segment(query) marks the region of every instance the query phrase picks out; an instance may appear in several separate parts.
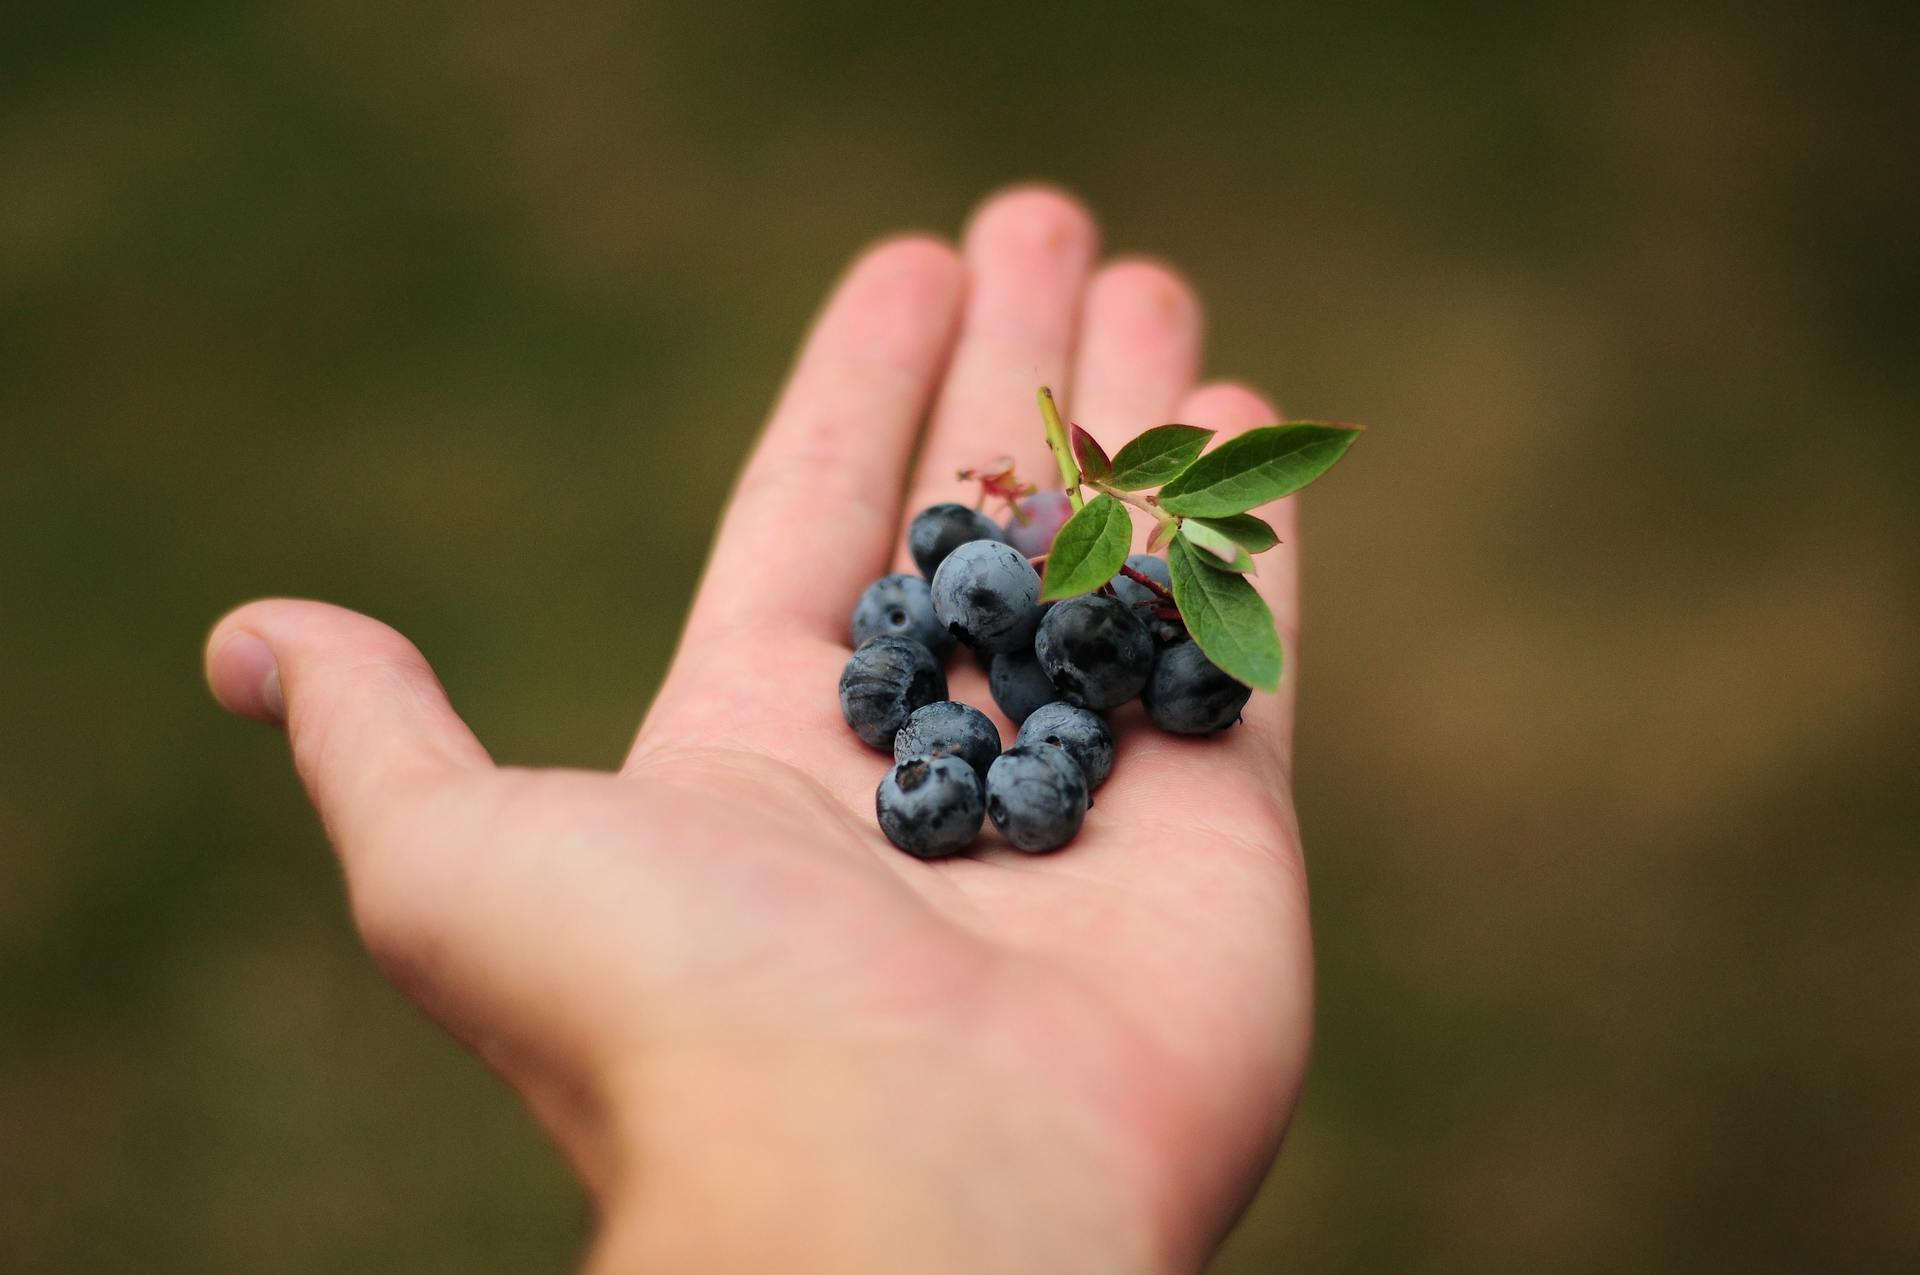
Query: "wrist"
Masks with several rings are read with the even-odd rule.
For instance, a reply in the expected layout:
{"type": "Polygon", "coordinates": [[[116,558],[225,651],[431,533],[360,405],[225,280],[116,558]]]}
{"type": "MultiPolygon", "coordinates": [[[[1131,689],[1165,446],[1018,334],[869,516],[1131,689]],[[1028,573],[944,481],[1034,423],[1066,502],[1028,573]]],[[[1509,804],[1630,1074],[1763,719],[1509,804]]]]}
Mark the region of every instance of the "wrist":
{"type": "Polygon", "coordinates": [[[917,1275],[1042,1271],[1058,1274],[1153,1275],[1170,1268],[1153,1233],[1152,1212],[1130,1197],[1122,1167],[1129,1161],[1093,1113],[1022,1101],[1015,1081],[984,1089],[974,1068],[935,1067],[913,1056],[866,1052],[858,1074],[848,1073],[845,1048],[810,1053],[783,1047],[777,1059],[750,1049],[652,1063],[635,1081],[622,1134],[622,1171],[603,1201],[602,1227],[589,1270],[595,1275],[677,1270],[818,1272],[915,1271],[917,1275]]]}

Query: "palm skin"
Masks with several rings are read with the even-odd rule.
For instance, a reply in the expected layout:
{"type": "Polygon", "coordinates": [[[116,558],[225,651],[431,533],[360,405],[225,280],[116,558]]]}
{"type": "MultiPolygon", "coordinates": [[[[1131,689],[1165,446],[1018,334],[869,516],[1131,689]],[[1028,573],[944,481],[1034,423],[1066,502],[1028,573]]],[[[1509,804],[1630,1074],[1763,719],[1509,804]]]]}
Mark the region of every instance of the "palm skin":
{"type": "MultiPolygon", "coordinates": [[[[1235,386],[1196,388],[1200,311],[1177,276],[1145,262],[1093,267],[1096,234],[1086,213],[1058,193],[1027,188],[996,196],[972,219],[962,254],[925,238],[882,244],[853,266],[822,313],[728,512],[675,664],[620,774],[496,769],[459,721],[417,651],[377,622],[315,603],[257,602],[224,619],[209,642],[209,678],[230,709],[287,724],[298,762],[345,863],[357,924],[389,974],[516,1086],[573,1160],[603,1211],[598,1270],[1168,1271],[1197,1269],[1244,1203],[1275,1149],[1305,1069],[1312,988],[1305,891],[1289,791],[1293,674],[1223,737],[1191,741],[1151,730],[1134,705],[1113,715],[1120,756],[1079,839],[1057,855],[1023,856],[984,836],[977,856],[925,864],[891,848],[873,823],[873,791],[887,763],[840,722],[832,688],[847,654],[845,619],[861,586],[904,558],[901,516],[937,499],[966,499],[954,470],[1010,453],[1030,477],[1050,473],[1031,396],[1037,382],[1071,386],[1073,415],[1111,443],[1170,418],[1231,432],[1272,421],[1272,408],[1235,386]],[[930,416],[916,482],[899,498],[917,426],[930,416]]],[[[1262,586],[1296,652],[1292,509],[1273,510],[1285,545],[1263,560],[1262,586]]],[[[990,708],[985,680],[963,655],[950,663],[951,697],[990,708]]]]}

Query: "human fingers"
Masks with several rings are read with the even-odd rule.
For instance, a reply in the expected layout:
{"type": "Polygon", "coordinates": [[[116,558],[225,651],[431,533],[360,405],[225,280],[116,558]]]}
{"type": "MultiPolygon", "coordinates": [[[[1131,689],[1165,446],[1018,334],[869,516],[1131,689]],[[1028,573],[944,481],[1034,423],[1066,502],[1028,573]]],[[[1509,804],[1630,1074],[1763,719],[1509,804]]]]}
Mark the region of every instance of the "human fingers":
{"type": "Polygon", "coordinates": [[[1202,308],[1187,281],[1169,267],[1134,258],[1108,264],[1095,275],[1085,294],[1073,380],[1072,417],[1112,452],[1144,429],[1174,421],[1180,400],[1192,389],[1201,361],[1204,321],[1202,308]]]}
{"type": "Polygon", "coordinates": [[[964,280],[960,260],[948,245],[930,238],[912,236],[879,244],[853,263],[814,323],[790,378],[730,501],[688,624],[688,645],[728,628],[752,621],[844,640],[847,617],[860,588],[885,568],[897,528],[904,473],[918,433],[942,376],[960,311],[964,280]]]}
{"type": "Polygon", "coordinates": [[[969,290],[961,330],[912,483],[909,513],[936,502],[966,498],[968,491],[955,477],[957,471],[1008,456],[1025,479],[1045,483],[1053,474],[1034,392],[1047,384],[1065,401],[1084,289],[1098,249],[1098,231],[1090,214],[1073,198],[1049,187],[1017,187],[987,199],[971,219],[962,243],[969,290]]]}

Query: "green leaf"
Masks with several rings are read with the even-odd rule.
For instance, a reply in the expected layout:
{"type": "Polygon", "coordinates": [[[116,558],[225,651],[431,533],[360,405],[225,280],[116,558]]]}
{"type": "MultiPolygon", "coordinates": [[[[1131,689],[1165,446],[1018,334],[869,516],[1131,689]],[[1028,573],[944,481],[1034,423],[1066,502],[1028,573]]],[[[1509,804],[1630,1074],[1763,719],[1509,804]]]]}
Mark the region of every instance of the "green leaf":
{"type": "Polygon", "coordinates": [[[1090,483],[1096,483],[1106,478],[1111,471],[1112,465],[1105,451],[1094,437],[1076,423],[1070,426],[1072,448],[1083,479],[1090,483]]]}
{"type": "Polygon", "coordinates": [[[1174,478],[1194,462],[1213,434],[1211,430],[1179,424],[1170,424],[1147,430],[1123,446],[1113,461],[1109,485],[1120,490],[1138,490],[1161,485],[1174,478]]]}
{"type": "Polygon", "coordinates": [[[1047,601],[1089,592],[1108,582],[1124,563],[1132,540],[1132,522],[1125,505],[1105,494],[1097,496],[1069,518],[1057,533],[1046,562],[1042,598],[1047,601]]]}
{"type": "Polygon", "coordinates": [[[1206,557],[1178,536],[1169,547],[1169,563],[1176,602],[1189,632],[1207,658],[1231,676],[1244,683],[1271,692],[1278,688],[1283,665],[1283,653],[1270,609],[1246,577],[1206,566],[1206,557]]]}
{"type": "Polygon", "coordinates": [[[1263,427],[1235,437],[1199,459],[1160,490],[1159,502],[1168,511],[1185,516],[1218,517],[1241,513],[1297,491],[1328,470],[1358,437],[1357,427],[1316,423],[1263,427]]]}
{"type": "Polygon", "coordinates": [[[1240,573],[1250,572],[1253,568],[1253,562],[1247,551],[1229,537],[1197,520],[1189,520],[1182,525],[1180,535],[1196,548],[1204,552],[1211,560],[1207,564],[1217,569],[1240,573]]]}
{"type": "Polygon", "coordinates": [[[1221,534],[1255,555],[1279,544],[1279,538],[1271,526],[1263,520],[1250,514],[1243,513],[1215,518],[1195,518],[1187,520],[1187,526],[1201,525],[1221,534]]]}

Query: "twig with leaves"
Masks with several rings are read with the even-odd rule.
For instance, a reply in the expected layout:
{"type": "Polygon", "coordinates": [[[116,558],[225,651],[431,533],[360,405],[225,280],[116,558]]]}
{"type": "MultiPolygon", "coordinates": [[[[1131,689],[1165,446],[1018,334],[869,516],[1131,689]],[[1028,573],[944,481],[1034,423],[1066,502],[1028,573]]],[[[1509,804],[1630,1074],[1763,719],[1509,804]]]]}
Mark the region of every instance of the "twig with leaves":
{"type": "Polygon", "coordinates": [[[1278,688],[1285,656],[1270,608],[1246,578],[1254,569],[1253,557],[1280,543],[1272,527],[1249,511],[1301,489],[1331,468],[1359,436],[1359,426],[1336,422],[1301,422],[1255,428],[1205,452],[1214,431],[1181,424],[1155,426],[1129,441],[1111,457],[1085,429],[1064,422],[1049,388],[1037,391],[1050,446],[1075,513],[1060,529],[1046,558],[1042,597],[1051,601],[1097,590],[1120,573],[1160,594],[1162,586],[1125,566],[1133,535],[1130,509],[1140,510],[1155,521],[1147,549],[1166,548],[1172,583],[1171,598],[1188,632],[1210,661],[1245,684],[1271,692],[1278,688]]]}

